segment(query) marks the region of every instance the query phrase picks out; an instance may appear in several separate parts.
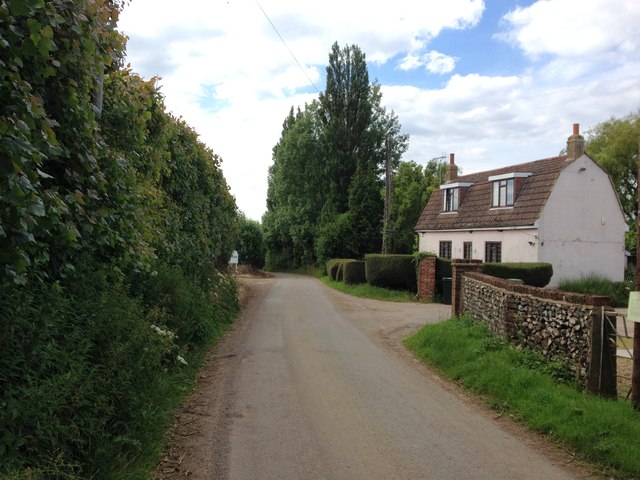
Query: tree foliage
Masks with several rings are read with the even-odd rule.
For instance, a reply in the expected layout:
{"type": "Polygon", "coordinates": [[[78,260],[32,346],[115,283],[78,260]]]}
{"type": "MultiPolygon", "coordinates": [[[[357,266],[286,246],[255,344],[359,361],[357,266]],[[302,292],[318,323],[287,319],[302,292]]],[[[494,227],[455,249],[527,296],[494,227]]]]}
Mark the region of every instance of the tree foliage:
{"type": "Polygon", "coordinates": [[[627,220],[631,227],[637,215],[638,203],[637,189],[638,159],[638,152],[640,141],[640,112],[621,118],[613,118],[597,125],[588,132],[588,138],[586,146],[586,152],[608,171],[611,176],[627,220]]]}
{"type": "Polygon", "coordinates": [[[392,253],[412,253],[416,246],[416,235],[414,230],[420,215],[433,191],[444,181],[446,165],[441,159],[431,159],[424,168],[412,161],[400,163],[392,178],[391,216],[392,222],[392,253]]]}
{"type": "Polygon", "coordinates": [[[258,222],[247,218],[241,213],[240,218],[239,235],[238,233],[237,245],[240,264],[250,265],[259,269],[263,268],[265,259],[265,252],[264,237],[261,224],[258,222]]]}
{"type": "Polygon", "coordinates": [[[143,478],[147,475],[131,469],[147,453],[162,439],[163,421],[186,380],[184,362],[197,362],[204,349],[231,319],[237,308],[234,282],[215,269],[227,263],[238,233],[236,205],[220,169],[220,160],[185,122],[167,113],[154,79],[147,81],[120,66],[124,53],[124,37],[115,30],[120,0],[6,0],[0,2],[0,315],[4,332],[0,344],[0,476],[10,478],[143,478]]]}
{"type": "Polygon", "coordinates": [[[315,102],[296,112],[292,109],[284,122],[281,138],[273,151],[273,164],[270,168],[267,207],[263,221],[267,251],[267,266],[273,267],[314,263],[322,264],[326,259],[334,257],[361,257],[367,252],[379,250],[381,245],[383,204],[380,192],[382,183],[380,176],[386,157],[385,141],[389,136],[392,140],[392,159],[395,165],[407,148],[408,137],[400,132],[401,128],[396,115],[382,106],[379,85],[370,83],[364,53],[356,46],[339,47],[336,42],[330,51],[326,88],[315,102]]]}

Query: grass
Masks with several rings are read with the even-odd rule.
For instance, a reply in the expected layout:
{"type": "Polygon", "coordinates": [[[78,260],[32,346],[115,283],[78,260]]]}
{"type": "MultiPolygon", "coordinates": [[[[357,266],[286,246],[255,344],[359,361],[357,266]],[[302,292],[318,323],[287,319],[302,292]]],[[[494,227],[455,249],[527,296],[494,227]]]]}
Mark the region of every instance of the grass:
{"type": "Polygon", "coordinates": [[[626,281],[614,281],[597,274],[593,273],[576,279],[566,279],[561,281],[558,288],[563,291],[586,294],[607,296],[611,298],[612,306],[617,307],[627,307],[629,295],[629,293],[633,288],[633,283],[626,281]]]}
{"type": "Polygon", "coordinates": [[[490,335],[487,329],[464,318],[427,326],[405,341],[406,346],[448,378],[456,381],[466,388],[482,396],[491,407],[507,414],[534,430],[572,449],[585,459],[603,468],[607,474],[622,478],[635,478],[640,476],[640,458],[637,447],[640,441],[640,412],[633,411],[629,403],[604,399],[582,392],[569,380],[563,367],[545,361],[532,352],[517,349],[490,335]]]}
{"type": "Polygon", "coordinates": [[[330,287],[342,292],[358,297],[397,302],[417,302],[415,294],[410,291],[389,289],[373,286],[367,283],[350,285],[340,281],[333,281],[327,276],[321,276],[321,281],[330,287]]]}

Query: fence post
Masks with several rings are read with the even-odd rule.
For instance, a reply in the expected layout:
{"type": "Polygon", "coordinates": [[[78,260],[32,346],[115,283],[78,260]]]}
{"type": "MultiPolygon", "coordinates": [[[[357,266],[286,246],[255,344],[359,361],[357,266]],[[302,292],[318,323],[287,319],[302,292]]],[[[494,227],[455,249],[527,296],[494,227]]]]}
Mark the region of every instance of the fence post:
{"type": "Polygon", "coordinates": [[[587,388],[589,392],[603,396],[617,398],[616,355],[616,350],[615,346],[616,338],[616,334],[615,330],[609,321],[605,317],[605,306],[594,306],[593,312],[591,317],[592,321],[591,336],[591,354],[587,384],[587,388]]]}

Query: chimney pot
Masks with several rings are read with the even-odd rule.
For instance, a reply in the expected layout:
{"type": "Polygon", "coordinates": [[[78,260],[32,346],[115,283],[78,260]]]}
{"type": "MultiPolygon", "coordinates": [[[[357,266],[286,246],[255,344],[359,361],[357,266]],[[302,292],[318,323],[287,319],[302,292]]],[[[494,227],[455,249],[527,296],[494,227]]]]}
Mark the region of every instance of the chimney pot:
{"type": "Polygon", "coordinates": [[[580,131],[579,124],[580,123],[574,123],[573,126],[573,135],[579,135],[579,129],[580,131]]]}
{"type": "Polygon", "coordinates": [[[454,153],[450,153],[450,165],[455,165],[455,155],[454,153]]]}

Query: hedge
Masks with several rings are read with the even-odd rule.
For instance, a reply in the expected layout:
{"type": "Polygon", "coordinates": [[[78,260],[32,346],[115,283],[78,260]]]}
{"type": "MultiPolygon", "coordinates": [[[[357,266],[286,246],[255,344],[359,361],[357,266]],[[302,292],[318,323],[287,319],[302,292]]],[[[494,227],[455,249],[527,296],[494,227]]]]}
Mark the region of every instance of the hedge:
{"type": "Polygon", "coordinates": [[[354,261],[354,259],[347,259],[335,258],[327,261],[325,265],[326,265],[326,270],[327,274],[331,280],[336,281],[342,281],[342,266],[343,262],[348,261],[354,261]]]}
{"type": "Polygon", "coordinates": [[[363,261],[351,260],[347,260],[343,262],[343,280],[345,284],[357,284],[366,283],[365,262],[363,261]]]}
{"type": "Polygon", "coordinates": [[[413,291],[417,291],[417,277],[412,255],[406,254],[369,254],[365,256],[365,273],[367,282],[372,285],[388,288],[393,288],[408,289],[413,291]]]}
{"type": "Polygon", "coordinates": [[[527,285],[542,287],[546,286],[549,282],[553,274],[553,269],[551,263],[535,262],[528,263],[523,262],[521,263],[485,263],[483,266],[483,273],[500,278],[511,279],[521,279],[527,285]]]}

